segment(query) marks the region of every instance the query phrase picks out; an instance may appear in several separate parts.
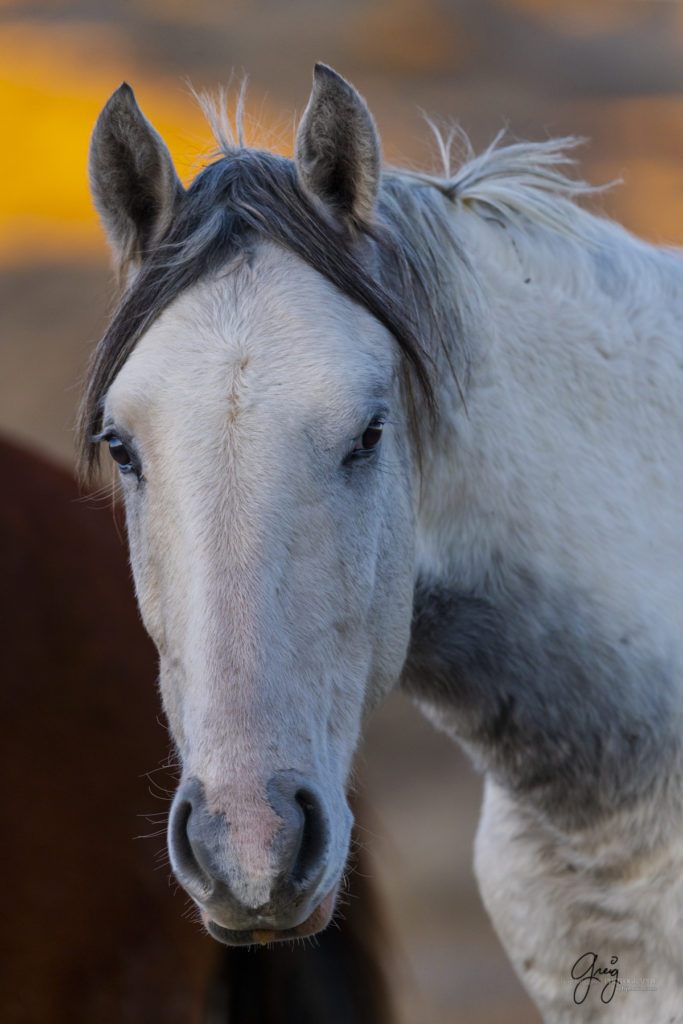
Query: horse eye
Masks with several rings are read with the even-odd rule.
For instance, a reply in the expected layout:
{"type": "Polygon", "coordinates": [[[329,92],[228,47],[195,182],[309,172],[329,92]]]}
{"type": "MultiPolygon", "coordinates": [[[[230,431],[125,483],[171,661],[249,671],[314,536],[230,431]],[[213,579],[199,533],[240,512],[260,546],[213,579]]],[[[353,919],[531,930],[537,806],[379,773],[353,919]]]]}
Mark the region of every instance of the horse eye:
{"type": "Polygon", "coordinates": [[[119,467],[122,472],[129,472],[133,470],[133,460],[131,454],[121,440],[117,437],[111,437],[108,442],[110,454],[119,467]]]}
{"type": "Polygon", "coordinates": [[[380,441],[384,424],[383,420],[375,419],[369,425],[354,446],[352,454],[355,456],[369,455],[376,448],[380,441]]]}

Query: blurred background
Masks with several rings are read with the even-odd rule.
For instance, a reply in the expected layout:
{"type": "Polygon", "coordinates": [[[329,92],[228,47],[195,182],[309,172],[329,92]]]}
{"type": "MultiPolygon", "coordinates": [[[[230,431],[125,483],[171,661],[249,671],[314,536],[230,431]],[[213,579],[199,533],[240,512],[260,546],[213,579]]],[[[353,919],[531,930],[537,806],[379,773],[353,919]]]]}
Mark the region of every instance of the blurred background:
{"type": "MultiPolygon", "coordinates": [[[[290,153],[294,126],[308,99],[313,62],[322,59],[350,79],[365,96],[380,128],[387,163],[431,167],[436,158],[421,111],[441,122],[457,121],[480,149],[504,126],[518,139],[577,134],[589,140],[581,153],[581,174],[594,183],[622,180],[599,201],[604,212],[654,242],[683,244],[683,4],[675,0],[188,0],[0,0],[0,99],[5,142],[0,168],[0,313],[1,323],[0,430],[70,466],[72,459],[72,426],[85,364],[111,309],[112,281],[104,240],[87,195],[86,162],[89,134],[101,105],[124,78],[133,86],[143,110],[166,139],[185,181],[209,154],[211,139],[189,88],[213,90],[248,75],[247,112],[252,142],[290,153]]],[[[457,750],[397,697],[373,721],[362,756],[365,791],[375,814],[367,834],[397,938],[394,975],[406,1024],[534,1024],[538,1019],[506,962],[480,904],[469,863],[482,785],[457,750]]]]}

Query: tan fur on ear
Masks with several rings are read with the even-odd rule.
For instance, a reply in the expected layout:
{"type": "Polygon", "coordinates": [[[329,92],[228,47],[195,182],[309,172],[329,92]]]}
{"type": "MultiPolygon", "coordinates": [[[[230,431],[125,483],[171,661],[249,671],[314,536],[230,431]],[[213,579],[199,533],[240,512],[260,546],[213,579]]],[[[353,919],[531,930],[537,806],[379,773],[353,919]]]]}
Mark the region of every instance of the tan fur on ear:
{"type": "Polygon", "coordinates": [[[142,263],[146,250],[163,235],[170,223],[175,209],[184,192],[165,143],[140,110],[131,87],[124,82],[112,95],[100,114],[92,134],[89,156],[89,176],[93,200],[108,235],[119,277],[124,276],[129,266],[142,263]]]}
{"type": "Polygon", "coordinates": [[[318,62],[314,70],[312,93],[298,129],[295,147],[295,158],[300,181],[306,191],[343,223],[360,225],[369,223],[372,219],[379,186],[381,167],[381,149],[379,137],[372,117],[364,101],[355,89],[331,68],[318,62]]]}

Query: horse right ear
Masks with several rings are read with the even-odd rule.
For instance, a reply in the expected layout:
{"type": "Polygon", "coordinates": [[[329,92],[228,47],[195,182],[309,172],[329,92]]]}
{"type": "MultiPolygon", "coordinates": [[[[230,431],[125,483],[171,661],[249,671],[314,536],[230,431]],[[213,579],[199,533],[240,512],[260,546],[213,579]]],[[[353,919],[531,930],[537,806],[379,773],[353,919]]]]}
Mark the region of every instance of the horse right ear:
{"type": "Polygon", "coordinates": [[[354,88],[331,68],[318,62],[314,70],[312,93],[298,128],[295,145],[295,161],[300,182],[307,193],[329,213],[336,222],[351,226],[364,226],[372,222],[379,186],[381,167],[381,150],[379,138],[373,119],[364,101],[354,88]]]}
{"type": "Polygon", "coordinates": [[[131,87],[124,82],[110,98],[97,120],[91,139],[89,157],[89,176],[93,200],[107,233],[119,274],[123,275],[128,268],[142,263],[146,251],[165,231],[184,192],[165,143],[141,112],[131,87]]]}

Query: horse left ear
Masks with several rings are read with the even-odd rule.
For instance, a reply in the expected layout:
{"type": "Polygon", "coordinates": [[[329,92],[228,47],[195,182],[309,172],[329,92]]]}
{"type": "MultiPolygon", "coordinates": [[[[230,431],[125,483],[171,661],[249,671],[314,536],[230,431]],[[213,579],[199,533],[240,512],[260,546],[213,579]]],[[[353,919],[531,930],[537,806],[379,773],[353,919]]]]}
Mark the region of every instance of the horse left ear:
{"type": "Polygon", "coordinates": [[[318,62],[314,70],[312,93],[298,129],[295,146],[295,160],[300,181],[305,190],[347,227],[360,226],[371,222],[378,192],[381,168],[381,149],[379,137],[372,117],[364,101],[355,89],[332,69],[318,62]]]}
{"type": "Polygon", "coordinates": [[[130,267],[143,263],[146,252],[161,236],[169,225],[184,192],[165,143],[141,112],[131,88],[124,82],[110,98],[97,120],[91,139],[89,158],[89,177],[94,202],[106,229],[120,276],[130,267]]]}

